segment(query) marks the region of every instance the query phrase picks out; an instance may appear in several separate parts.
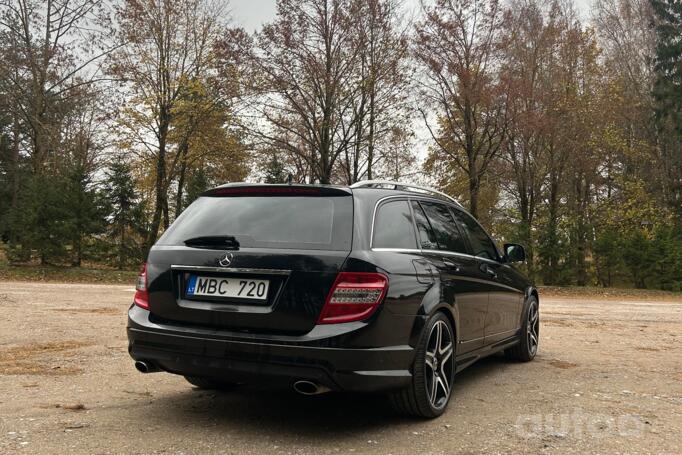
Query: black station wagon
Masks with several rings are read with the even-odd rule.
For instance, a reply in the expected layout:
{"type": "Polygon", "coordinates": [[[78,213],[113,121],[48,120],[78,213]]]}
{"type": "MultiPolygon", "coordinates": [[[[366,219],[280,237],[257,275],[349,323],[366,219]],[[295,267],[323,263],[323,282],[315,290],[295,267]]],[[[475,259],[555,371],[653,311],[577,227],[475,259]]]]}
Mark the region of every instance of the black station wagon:
{"type": "Polygon", "coordinates": [[[483,357],[501,351],[514,360],[530,361],[538,349],[539,305],[537,290],[513,265],[526,259],[522,246],[508,243],[501,254],[482,226],[453,199],[433,189],[395,182],[367,181],[350,186],[230,184],[207,191],[184,211],[151,250],[137,281],[135,298],[128,315],[129,351],[139,372],[165,371],[183,376],[196,387],[223,389],[246,383],[286,384],[305,395],[334,391],[386,392],[398,412],[432,418],[443,413],[450,398],[455,373],[483,357]]]}

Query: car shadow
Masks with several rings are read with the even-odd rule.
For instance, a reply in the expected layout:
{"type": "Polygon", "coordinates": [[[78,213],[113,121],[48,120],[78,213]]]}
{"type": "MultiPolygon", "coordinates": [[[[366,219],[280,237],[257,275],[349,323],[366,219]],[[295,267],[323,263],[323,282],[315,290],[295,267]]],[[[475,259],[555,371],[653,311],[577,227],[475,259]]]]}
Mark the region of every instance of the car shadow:
{"type": "MultiPolygon", "coordinates": [[[[218,428],[226,431],[238,429],[246,432],[261,431],[266,427],[268,434],[296,436],[322,441],[328,437],[339,438],[339,429],[348,437],[378,429],[387,425],[399,428],[403,424],[413,430],[428,424],[427,420],[401,416],[392,411],[386,397],[380,394],[331,393],[312,396],[303,396],[289,389],[245,385],[230,391],[221,392],[200,390],[187,384],[186,389],[158,395],[140,411],[157,419],[162,416],[163,425],[178,426],[198,425],[207,428],[218,428]]],[[[490,374],[498,375],[512,365],[502,357],[494,356],[477,362],[457,375],[452,403],[449,412],[456,412],[457,401],[467,394],[467,388],[476,381],[490,374]]]]}
{"type": "Polygon", "coordinates": [[[492,374],[499,376],[503,376],[506,369],[513,367],[513,365],[518,365],[518,362],[508,360],[502,353],[498,353],[477,361],[456,375],[455,380],[455,388],[453,398],[456,400],[459,394],[466,394],[468,385],[480,380],[487,375],[492,374]]]}
{"type": "Polygon", "coordinates": [[[164,424],[171,426],[199,425],[208,428],[215,427],[226,430],[239,430],[249,433],[257,433],[266,429],[268,434],[292,435],[312,439],[325,439],[325,435],[333,435],[338,439],[340,430],[347,435],[367,431],[388,423],[399,423],[406,420],[392,412],[384,396],[371,394],[331,393],[314,396],[303,396],[290,389],[244,386],[226,392],[204,391],[187,385],[187,389],[158,396],[142,411],[156,417],[163,415],[164,424]]]}

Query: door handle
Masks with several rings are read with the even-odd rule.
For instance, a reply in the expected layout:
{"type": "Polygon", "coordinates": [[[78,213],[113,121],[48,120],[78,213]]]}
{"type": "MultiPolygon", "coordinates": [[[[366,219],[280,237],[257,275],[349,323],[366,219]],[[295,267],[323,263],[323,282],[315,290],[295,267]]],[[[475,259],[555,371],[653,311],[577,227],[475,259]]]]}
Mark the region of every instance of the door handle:
{"type": "Polygon", "coordinates": [[[492,277],[493,278],[497,278],[497,274],[494,269],[490,268],[491,267],[486,266],[486,273],[492,277]]]}
{"type": "Polygon", "coordinates": [[[447,267],[455,272],[459,272],[460,270],[459,266],[458,266],[454,263],[448,260],[443,260],[443,264],[447,267]]]}

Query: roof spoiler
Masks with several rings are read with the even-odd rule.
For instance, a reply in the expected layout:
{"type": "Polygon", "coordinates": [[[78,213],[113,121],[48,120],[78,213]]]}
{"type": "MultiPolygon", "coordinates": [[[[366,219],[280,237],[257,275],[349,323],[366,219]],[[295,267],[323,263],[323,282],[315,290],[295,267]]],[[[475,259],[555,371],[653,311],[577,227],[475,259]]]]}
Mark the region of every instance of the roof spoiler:
{"type": "Polygon", "coordinates": [[[239,183],[232,183],[211,189],[203,193],[202,196],[216,197],[227,196],[237,197],[242,196],[350,196],[351,192],[348,188],[320,185],[295,184],[291,185],[285,184],[266,184],[241,182],[239,183]]]}

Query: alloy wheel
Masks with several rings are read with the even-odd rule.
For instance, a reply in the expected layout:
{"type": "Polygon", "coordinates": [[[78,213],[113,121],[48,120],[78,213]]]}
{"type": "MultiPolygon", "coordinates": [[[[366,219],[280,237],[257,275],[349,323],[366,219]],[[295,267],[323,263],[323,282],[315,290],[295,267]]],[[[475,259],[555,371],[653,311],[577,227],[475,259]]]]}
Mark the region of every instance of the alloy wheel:
{"type": "Polygon", "coordinates": [[[447,324],[443,320],[438,320],[433,326],[430,333],[425,356],[426,374],[426,384],[430,402],[433,407],[437,409],[444,407],[447,403],[450,395],[454,371],[454,347],[452,334],[447,324]]]}
{"type": "Polygon", "coordinates": [[[527,343],[530,355],[533,356],[536,354],[538,348],[539,318],[539,312],[537,304],[533,301],[530,306],[528,311],[527,330],[527,343]]]}

